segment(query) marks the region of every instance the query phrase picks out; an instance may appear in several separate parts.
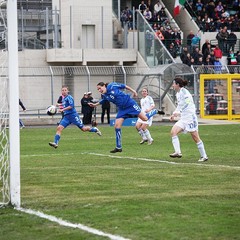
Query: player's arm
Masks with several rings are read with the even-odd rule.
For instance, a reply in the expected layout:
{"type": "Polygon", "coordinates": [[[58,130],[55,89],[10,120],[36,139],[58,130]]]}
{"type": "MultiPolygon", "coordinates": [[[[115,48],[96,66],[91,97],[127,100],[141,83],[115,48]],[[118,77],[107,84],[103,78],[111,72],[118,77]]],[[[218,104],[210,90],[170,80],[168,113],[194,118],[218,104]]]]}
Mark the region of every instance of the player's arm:
{"type": "Polygon", "coordinates": [[[125,88],[133,93],[133,97],[137,97],[137,92],[133,89],[127,85],[126,86],[125,88]]]}
{"type": "Polygon", "coordinates": [[[91,107],[96,107],[101,104],[100,101],[95,103],[90,102],[87,104],[91,107]]]}

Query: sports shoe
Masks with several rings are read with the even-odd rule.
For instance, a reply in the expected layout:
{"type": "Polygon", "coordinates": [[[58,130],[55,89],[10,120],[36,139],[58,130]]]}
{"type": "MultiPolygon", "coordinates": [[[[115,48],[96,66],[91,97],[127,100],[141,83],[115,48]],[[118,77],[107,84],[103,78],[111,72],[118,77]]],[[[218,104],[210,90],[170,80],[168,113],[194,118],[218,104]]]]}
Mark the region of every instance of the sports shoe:
{"type": "Polygon", "coordinates": [[[169,155],[170,157],[175,158],[181,158],[182,156],[182,154],[180,153],[173,153],[169,155]]]}
{"type": "Polygon", "coordinates": [[[154,140],[152,139],[153,140],[148,141],[148,145],[152,145],[154,140]]]}
{"type": "Polygon", "coordinates": [[[161,115],[165,115],[165,112],[161,110],[157,110],[158,114],[161,115]]]}
{"type": "Polygon", "coordinates": [[[145,144],[143,143],[148,142],[148,140],[146,139],[142,139],[140,142],[140,144],[145,144]]]}
{"type": "Polygon", "coordinates": [[[121,147],[120,149],[118,148],[116,148],[112,150],[111,149],[110,153],[122,152],[122,151],[121,147]]]}
{"type": "Polygon", "coordinates": [[[97,128],[96,127],[97,132],[96,130],[97,135],[102,136],[102,135],[101,131],[97,128]]]}
{"type": "Polygon", "coordinates": [[[198,161],[199,162],[203,162],[208,161],[208,157],[204,158],[205,157],[201,157],[198,161]]]}
{"type": "Polygon", "coordinates": [[[54,142],[49,142],[49,145],[54,148],[57,148],[58,146],[59,145],[54,142]]]}

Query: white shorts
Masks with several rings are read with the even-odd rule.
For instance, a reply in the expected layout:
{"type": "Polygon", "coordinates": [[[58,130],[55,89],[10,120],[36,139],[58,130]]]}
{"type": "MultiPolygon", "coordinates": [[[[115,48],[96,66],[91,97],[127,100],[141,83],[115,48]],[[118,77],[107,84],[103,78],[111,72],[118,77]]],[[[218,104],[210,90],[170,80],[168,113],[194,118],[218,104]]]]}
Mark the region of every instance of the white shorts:
{"type": "Polygon", "coordinates": [[[183,128],[183,133],[198,131],[198,120],[196,115],[194,114],[192,115],[183,117],[178,121],[174,124],[177,126],[181,128],[182,130],[183,128]]]}
{"type": "Polygon", "coordinates": [[[152,124],[152,120],[153,118],[152,117],[146,121],[144,121],[139,118],[138,118],[137,122],[144,124],[148,124],[146,125],[151,126],[152,124]]]}

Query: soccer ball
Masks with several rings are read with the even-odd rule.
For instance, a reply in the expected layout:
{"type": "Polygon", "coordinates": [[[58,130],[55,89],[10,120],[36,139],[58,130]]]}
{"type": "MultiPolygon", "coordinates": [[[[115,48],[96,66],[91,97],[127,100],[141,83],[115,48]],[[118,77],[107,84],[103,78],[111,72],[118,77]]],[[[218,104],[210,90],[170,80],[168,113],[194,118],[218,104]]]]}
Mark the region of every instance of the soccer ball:
{"type": "Polygon", "coordinates": [[[47,114],[51,116],[55,115],[57,113],[57,109],[56,106],[52,105],[48,107],[47,110],[47,114]]]}

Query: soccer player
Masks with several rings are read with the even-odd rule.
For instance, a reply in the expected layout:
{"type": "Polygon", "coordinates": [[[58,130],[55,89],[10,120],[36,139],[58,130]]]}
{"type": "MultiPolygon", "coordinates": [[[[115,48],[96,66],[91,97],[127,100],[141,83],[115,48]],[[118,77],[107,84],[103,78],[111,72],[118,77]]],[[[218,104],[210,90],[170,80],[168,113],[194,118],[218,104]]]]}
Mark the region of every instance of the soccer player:
{"type": "Polygon", "coordinates": [[[153,109],[149,112],[145,114],[145,113],[141,111],[141,109],[134,99],[133,100],[130,96],[121,90],[126,89],[133,93],[134,98],[135,97],[137,96],[137,92],[135,90],[128,86],[124,84],[118,83],[112,82],[114,83],[109,83],[99,82],[97,85],[97,90],[102,94],[102,98],[99,102],[95,103],[89,103],[90,106],[95,107],[101,104],[103,104],[103,102],[107,100],[111,102],[117,106],[118,110],[115,123],[116,144],[116,148],[109,152],[112,152],[110,153],[122,152],[122,140],[121,127],[123,123],[124,119],[125,119],[133,115],[137,115],[141,120],[146,121],[153,116],[158,113],[163,115],[163,112],[159,110],[153,109]]]}
{"type": "MultiPolygon", "coordinates": [[[[152,122],[153,116],[146,121],[141,120],[141,118],[138,118],[136,125],[136,128],[138,132],[142,139],[140,142],[140,144],[145,144],[143,143],[148,142],[148,145],[151,145],[153,142],[153,140],[149,131],[147,128],[152,125],[152,122]]],[[[143,88],[141,92],[142,96],[143,96],[140,101],[141,109],[143,112],[147,113],[154,109],[155,107],[155,105],[154,101],[152,97],[148,95],[148,90],[147,88],[143,88]]]]}
{"type": "Polygon", "coordinates": [[[57,128],[56,134],[54,140],[54,142],[49,142],[49,145],[54,148],[57,148],[60,140],[62,130],[68,126],[68,125],[73,124],[75,125],[83,131],[86,132],[86,131],[91,132],[97,133],[101,137],[101,133],[98,128],[94,127],[84,126],[76,110],[74,105],[74,101],[73,96],[69,95],[69,91],[67,86],[63,86],[61,91],[63,96],[64,96],[62,104],[63,108],[59,108],[59,113],[64,112],[64,116],[61,120],[57,128]]]}
{"type": "Polygon", "coordinates": [[[178,77],[173,80],[173,88],[176,92],[176,96],[178,105],[176,109],[170,117],[170,121],[173,121],[175,117],[180,116],[180,118],[174,125],[171,130],[172,142],[175,152],[169,155],[170,157],[175,158],[181,158],[182,156],[178,134],[182,132],[187,133],[188,131],[191,135],[194,141],[197,145],[197,147],[200,153],[200,157],[199,162],[204,162],[208,160],[208,158],[202,141],[200,138],[198,131],[198,122],[196,114],[195,104],[194,104],[192,96],[188,90],[184,87],[188,85],[188,81],[178,77]]]}

